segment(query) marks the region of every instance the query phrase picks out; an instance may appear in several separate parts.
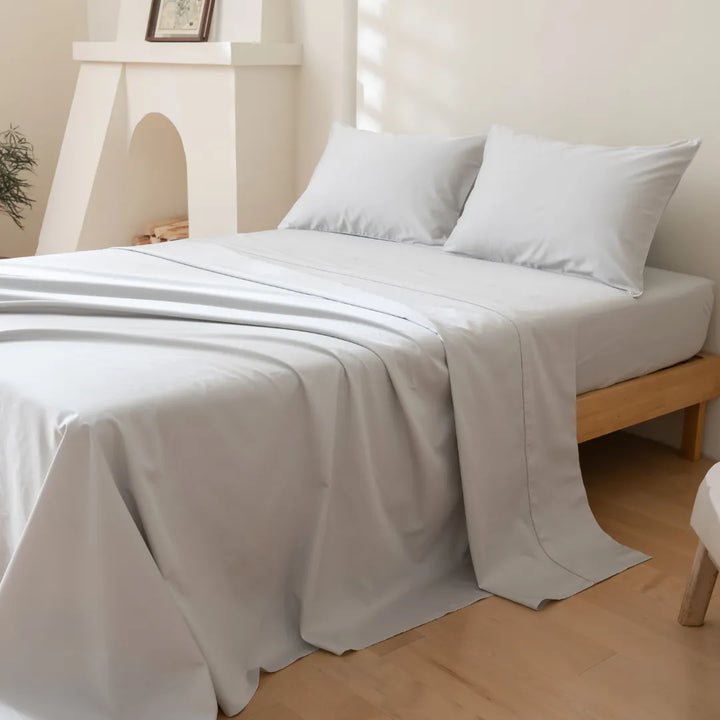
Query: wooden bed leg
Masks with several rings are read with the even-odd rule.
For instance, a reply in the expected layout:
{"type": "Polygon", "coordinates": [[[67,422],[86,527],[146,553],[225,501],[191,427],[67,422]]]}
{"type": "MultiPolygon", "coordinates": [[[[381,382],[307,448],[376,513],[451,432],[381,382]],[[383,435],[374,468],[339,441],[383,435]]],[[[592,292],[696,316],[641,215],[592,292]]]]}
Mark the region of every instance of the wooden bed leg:
{"type": "Polygon", "coordinates": [[[682,603],[678,621],[683,626],[695,627],[703,625],[718,574],[718,570],[704,545],[700,542],[697,549],[691,573],[682,603]]]}
{"type": "Polygon", "coordinates": [[[682,445],[681,452],[682,456],[692,461],[696,461],[700,459],[701,455],[706,408],[706,402],[701,403],[686,408],[684,412],[684,421],[682,445]]]}

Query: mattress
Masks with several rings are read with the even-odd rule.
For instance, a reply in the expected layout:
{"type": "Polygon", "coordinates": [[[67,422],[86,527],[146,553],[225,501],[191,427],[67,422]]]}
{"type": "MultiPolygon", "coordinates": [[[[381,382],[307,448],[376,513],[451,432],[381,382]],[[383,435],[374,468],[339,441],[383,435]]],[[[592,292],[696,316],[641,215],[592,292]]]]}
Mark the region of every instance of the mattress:
{"type": "MultiPolygon", "coordinates": [[[[645,268],[645,294],[636,299],[621,291],[590,280],[450,254],[437,247],[402,244],[338,234],[288,230],[239,236],[231,242],[260,257],[331,276],[341,281],[343,277],[363,278],[368,290],[380,290],[387,295],[389,284],[407,285],[409,277],[416,276],[419,284],[429,274],[448,277],[444,287],[449,296],[461,299],[475,297],[481,285],[484,297],[510,303],[519,311],[554,315],[558,321],[576,325],[577,394],[601,388],[668,367],[691,357],[701,350],[706,340],[714,302],[714,285],[709,279],[651,267],[645,268]]],[[[406,289],[397,288],[397,298],[403,301],[406,289]]]]}

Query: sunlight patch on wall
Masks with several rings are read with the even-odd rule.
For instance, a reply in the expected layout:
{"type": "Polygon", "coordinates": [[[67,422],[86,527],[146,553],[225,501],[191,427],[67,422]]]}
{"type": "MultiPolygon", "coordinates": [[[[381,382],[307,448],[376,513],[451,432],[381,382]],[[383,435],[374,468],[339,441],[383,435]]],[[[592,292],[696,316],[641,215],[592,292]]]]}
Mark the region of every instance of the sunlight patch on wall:
{"type": "Polygon", "coordinates": [[[376,65],[381,68],[384,62],[387,48],[387,38],[378,30],[374,28],[366,26],[360,26],[358,30],[358,53],[363,62],[376,65]]]}
{"type": "Polygon", "coordinates": [[[378,131],[382,129],[382,118],[385,107],[386,84],[382,74],[386,59],[387,39],[379,27],[387,0],[359,0],[358,7],[359,18],[358,31],[358,89],[359,95],[357,125],[363,129],[378,131]]]}
{"type": "Polygon", "coordinates": [[[368,17],[382,17],[385,7],[388,3],[388,0],[359,0],[358,6],[360,15],[368,17]]]}
{"type": "Polygon", "coordinates": [[[358,79],[359,83],[358,126],[366,129],[426,133],[453,134],[454,119],[457,115],[457,104],[464,101],[464,93],[457,75],[456,66],[463,39],[458,36],[459,30],[445,4],[404,0],[359,0],[358,33],[358,79]]]}

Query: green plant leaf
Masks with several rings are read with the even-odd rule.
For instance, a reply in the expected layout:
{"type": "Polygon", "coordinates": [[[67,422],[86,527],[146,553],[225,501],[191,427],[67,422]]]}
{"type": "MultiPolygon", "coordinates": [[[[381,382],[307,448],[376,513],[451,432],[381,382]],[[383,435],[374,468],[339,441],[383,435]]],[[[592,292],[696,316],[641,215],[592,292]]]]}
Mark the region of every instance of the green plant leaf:
{"type": "Polygon", "coordinates": [[[31,185],[26,177],[26,173],[34,173],[37,166],[33,146],[15,125],[0,134],[0,212],[8,215],[19,228],[23,228],[23,222],[26,211],[30,209],[36,200],[27,195],[31,185]]]}

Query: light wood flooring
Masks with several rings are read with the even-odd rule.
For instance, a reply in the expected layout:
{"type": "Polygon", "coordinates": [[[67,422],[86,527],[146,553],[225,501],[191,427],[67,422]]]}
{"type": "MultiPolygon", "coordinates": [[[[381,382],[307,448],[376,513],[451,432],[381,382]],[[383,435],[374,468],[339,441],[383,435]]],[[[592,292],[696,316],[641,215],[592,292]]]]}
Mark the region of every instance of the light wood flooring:
{"type": "Polygon", "coordinates": [[[239,720],[588,720],[720,720],[720,592],[716,591],[704,628],[683,628],[675,622],[697,541],[688,524],[696,488],[712,462],[705,460],[694,463],[681,459],[669,448],[622,433],[593,441],[581,447],[583,467],[591,504],[602,526],[619,540],[653,555],[654,559],[564,602],[554,603],[539,613],[494,597],[366,650],[340,657],[318,652],[273,675],[264,675],[259,691],[239,720]]]}

